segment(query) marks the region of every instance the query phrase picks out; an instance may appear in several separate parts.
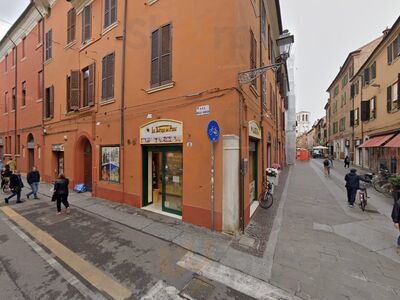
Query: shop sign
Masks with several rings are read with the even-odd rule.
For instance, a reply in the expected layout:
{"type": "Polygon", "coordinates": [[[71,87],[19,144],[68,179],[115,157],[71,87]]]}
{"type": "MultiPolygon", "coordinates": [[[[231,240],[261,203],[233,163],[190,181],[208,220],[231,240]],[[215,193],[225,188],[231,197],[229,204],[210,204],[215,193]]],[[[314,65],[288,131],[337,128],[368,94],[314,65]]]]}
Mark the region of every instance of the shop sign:
{"type": "Polygon", "coordinates": [[[210,106],[208,105],[204,105],[196,107],[196,114],[197,116],[208,115],[210,114],[210,106]]]}
{"type": "Polygon", "coordinates": [[[52,144],[52,151],[57,152],[64,152],[64,144],[52,144]]]}
{"type": "Polygon", "coordinates": [[[178,121],[170,120],[158,120],[150,122],[144,125],[140,128],[140,144],[160,144],[183,143],[183,123],[178,121]]]}
{"type": "Polygon", "coordinates": [[[259,126],[256,121],[252,120],[254,121],[249,121],[249,136],[257,139],[261,139],[261,130],[259,126]]]}

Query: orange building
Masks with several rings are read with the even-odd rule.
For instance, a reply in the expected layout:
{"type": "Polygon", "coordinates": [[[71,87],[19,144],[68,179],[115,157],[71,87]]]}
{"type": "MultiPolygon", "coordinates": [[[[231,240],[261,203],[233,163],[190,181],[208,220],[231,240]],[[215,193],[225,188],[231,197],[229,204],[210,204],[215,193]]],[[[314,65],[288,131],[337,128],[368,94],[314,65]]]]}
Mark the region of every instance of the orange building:
{"type": "Polygon", "coordinates": [[[4,157],[6,161],[10,158],[15,159],[17,168],[25,173],[35,165],[41,170],[43,169],[43,141],[42,128],[43,82],[42,59],[43,49],[41,16],[32,3],[25,10],[0,42],[0,111],[1,115],[0,122],[0,158],[4,157]]]}
{"type": "Polygon", "coordinates": [[[275,40],[283,33],[278,0],[231,1],[159,0],[138,1],[114,0],[93,0],[49,1],[47,6],[36,0],[39,9],[47,9],[44,24],[44,83],[43,128],[44,140],[43,155],[45,159],[43,173],[45,180],[51,181],[61,172],[66,174],[72,184],[85,183],[93,195],[165,214],[173,214],[187,222],[227,232],[234,232],[248,223],[256,205],[265,169],[275,163],[285,166],[284,145],[284,116],[286,92],[288,88],[285,63],[275,71],[271,70],[247,84],[238,84],[238,77],[240,72],[279,62],[280,53],[275,40]],[[208,137],[207,126],[212,119],[219,123],[219,139],[213,146],[208,137]],[[214,147],[214,194],[211,182],[214,147]]]}

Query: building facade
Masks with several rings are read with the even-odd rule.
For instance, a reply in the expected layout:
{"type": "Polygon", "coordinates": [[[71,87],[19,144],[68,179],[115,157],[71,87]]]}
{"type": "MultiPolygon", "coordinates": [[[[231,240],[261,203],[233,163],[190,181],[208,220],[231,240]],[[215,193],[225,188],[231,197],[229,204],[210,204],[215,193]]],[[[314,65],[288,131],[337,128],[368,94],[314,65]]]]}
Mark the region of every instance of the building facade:
{"type": "Polygon", "coordinates": [[[311,129],[312,126],[311,125],[310,112],[305,111],[301,111],[297,113],[296,114],[297,127],[296,130],[296,136],[299,136],[307,132],[311,129]]]}
{"type": "Polygon", "coordinates": [[[287,164],[294,164],[296,160],[296,130],[297,126],[296,119],[296,104],[295,81],[295,59],[293,55],[288,59],[288,69],[289,85],[290,89],[288,93],[288,106],[286,112],[285,122],[286,122],[285,128],[286,140],[285,147],[287,164]]]}
{"type": "Polygon", "coordinates": [[[43,51],[37,62],[39,69],[29,73],[44,73],[42,94],[43,102],[37,101],[40,109],[35,115],[43,141],[41,143],[42,173],[45,180],[53,181],[59,173],[65,173],[72,185],[83,182],[95,196],[178,217],[187,222],[227,232],[235,232],[248,223],[256,205],[266,168],[275,163],[285,166],[285,101],[288,84],[285,62],[277,71],[270,70],[248,84],[238,84],[238,73],[260,67],[281,62],[276,40],[283,32],[280,13],[279,1],[235,1],[223,0],[216,3],[171,0],[139,2],[120,0],[80,0],[64,1],[50,0],[33,2],[43,16],[41,32],[43,51]],[[213,146],[208,137],[208,132],[220,134],[213,146]],[[211,120],[217,121],[220,127],[207,130],[211,120]],[[214,192],[211,184],[212,162],[214,162],[214,192]]]}

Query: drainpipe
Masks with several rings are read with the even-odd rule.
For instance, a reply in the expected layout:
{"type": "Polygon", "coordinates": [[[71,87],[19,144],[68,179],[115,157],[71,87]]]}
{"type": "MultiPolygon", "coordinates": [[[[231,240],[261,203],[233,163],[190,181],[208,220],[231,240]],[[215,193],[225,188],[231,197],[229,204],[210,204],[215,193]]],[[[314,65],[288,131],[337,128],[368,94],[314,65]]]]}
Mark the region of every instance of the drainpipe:
{"type": "Polygon", "coordinates": [[[13,56],[13,60],[15,59],[14,71],[15,79],[14,77],[15,84],[14,82],[15,92],[15,99],[14,118],[14,162],[17,167],[17,156],[16,158],[17,150],[17,118],[18,104],[17,97],[18,85],[17,80],[18,80],[17,76],[18,64],[17,65],[18,59],[18,54],[17,47],[16,43],[12,40],[10,36],[8,34],[8,39],[11,41],[14,46],[15,52],[13,56]]]}
{"type": "MultiPolygon", "coordinates": [[[[358,76],[361,78],[360,89],[360,94],[361,100],[360,104],[362,105],[363,97],[363,76],[361,75],[358,76]]],[[[361,120],[361,132],[362,142],[364,142],[364,138],[363,125],[364,122],[361,120]]],[[[362,150],[362,154],[361,167],[364,168],[364,156],[365,152],[363,148],[362,150]]],[[[361,116],[361,112],[360,115],[361,116]]],[[[361,117],[359,118],[361,119],[361,117]]]]}
{"type": "Polygon", "coordinates": [[[124,113],[125,109],[125,74],[126,52],[126,42],[127,20],[127,13],[128,1],[124,0],[124,14],[123,27],[122,44],[122,68],[121,81],[121,96],[120,119],[120,136],[121,158],[121,164],[122,168],[120,168],[122,174],[120,178],[122,185],[122,196],[124,200],[125,188],[125,183],[124,178],[125,170],[124,159],[125,155],[124,142],[125,137],[124,124],[125,117],[124,113]]]}
{"type": "Polygon", "coordinates": [[[243,167],[244,167],[243,161],[242,150],[242,143],[243,139],[242,135],[243,119],[243,102],[244,98],[242,94],[240,84],[239,86],[239,140],[239,176],[240,180],[239,189],[239,224],[240,230],[243,234],[245,228],[244,215],[244,171],[243,167]]]}
{"type": "MultiPolygon", "coordinates": [[[[260,113],[261,119],[260,123],[261,135],[261,152],[262,168],[261,173],[262,171],[262,182],[264,182],[265,178],[265,157],[264,153],[265,151],[265,147],[264,143],[265,141],[264,134],[263,119],[264,121],[262,96],[263,92],[262,87],[263,89],[263,84],[261,84],[261,88],[260,109],[260,113]]],[[[259,49],[260,55],[260,67],[262,67],[261,63],[263,60],[263,45],[262,38],[263,40],[262,31],[262,21],[260,17],[260,41],[259,45],[260,45],[259,49]]],[[[262,7],[262,3],[260,0],[259,5],[259,10],[261,13],[262,7]]],[[[261,76],[261,80],[263,80],[263,76],[261,76]]],[[[258,195],[258,191],[256,191],[257,193],[258,195]]]]}

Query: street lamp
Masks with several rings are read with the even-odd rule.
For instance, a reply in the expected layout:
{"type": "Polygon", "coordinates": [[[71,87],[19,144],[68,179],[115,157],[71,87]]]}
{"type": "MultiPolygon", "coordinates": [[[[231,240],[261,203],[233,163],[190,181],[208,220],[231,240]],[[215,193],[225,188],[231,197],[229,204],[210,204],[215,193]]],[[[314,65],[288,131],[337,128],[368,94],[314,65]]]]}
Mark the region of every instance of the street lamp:
{"type": "Polygon", "coordinates": [[[275,72],[279,69],[280,66],[286,62],[290,55],[291,46],[294,42],[294,36],[290,34],[288,30],[285,30],[276,41],[280,51],[280,62],[269,65],[264,66],[239,73],[239,77],[238,80],[240,85],[252,82],[254,80],[260,76],[264,74],[271,69],[275,72]]]}

